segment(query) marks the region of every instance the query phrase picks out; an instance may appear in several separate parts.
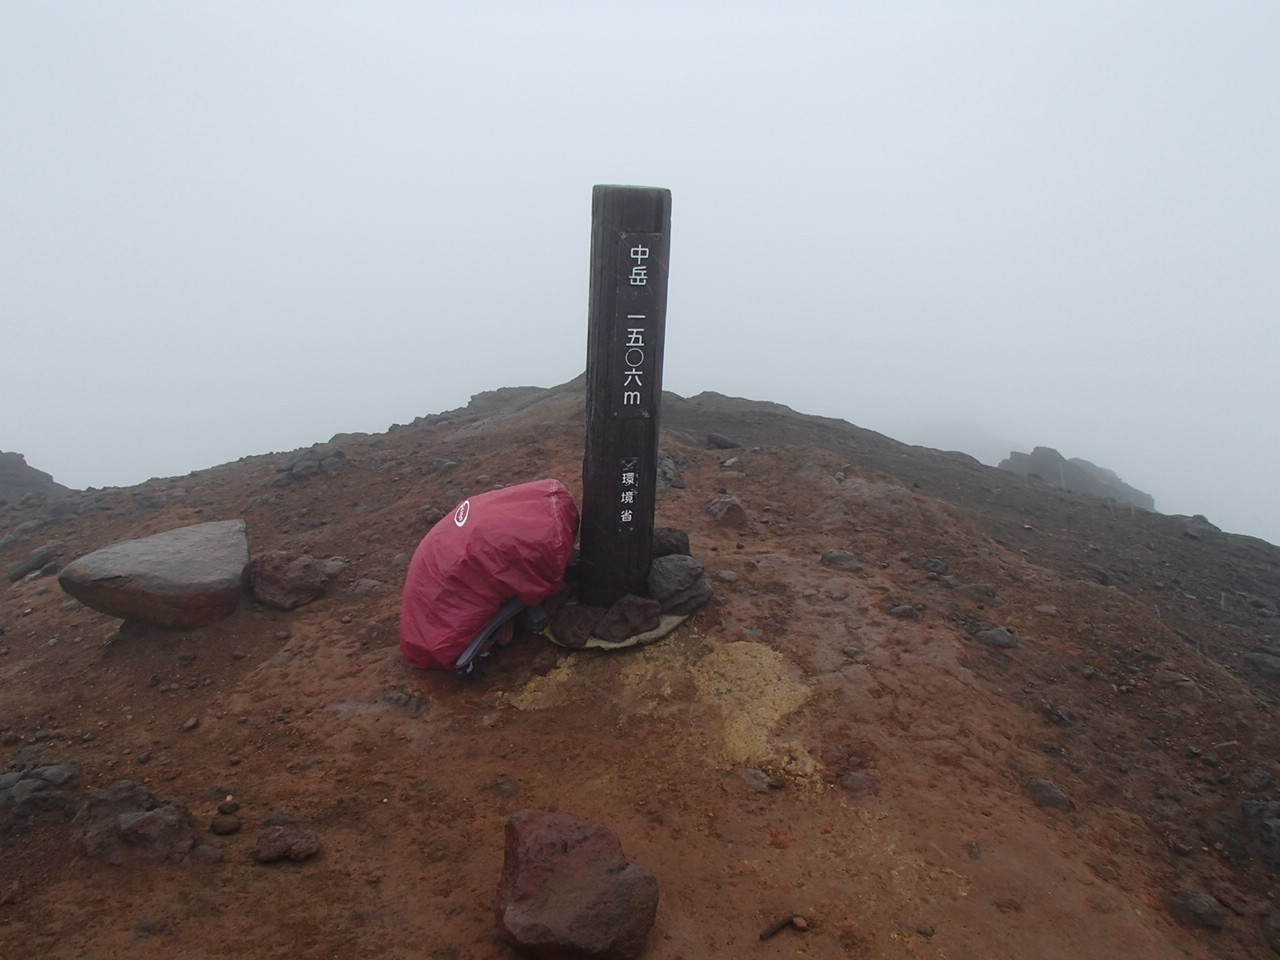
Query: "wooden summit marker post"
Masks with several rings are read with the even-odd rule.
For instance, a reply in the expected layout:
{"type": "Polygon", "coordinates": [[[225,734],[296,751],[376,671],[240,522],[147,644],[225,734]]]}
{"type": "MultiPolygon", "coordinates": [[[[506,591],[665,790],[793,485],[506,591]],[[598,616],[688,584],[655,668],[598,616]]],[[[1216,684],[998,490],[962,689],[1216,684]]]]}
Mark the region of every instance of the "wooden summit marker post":
{"type": "Polygon", "coordinates": [[[598,185],[593,188],[593,202],[586,397],[586,438],[584,462],[579,597],[584,605],[609,607],[626,593],[643,595],[651,558],[656,486],[658,434],[669,261],[670,191],[662,188],[598,185]]]}

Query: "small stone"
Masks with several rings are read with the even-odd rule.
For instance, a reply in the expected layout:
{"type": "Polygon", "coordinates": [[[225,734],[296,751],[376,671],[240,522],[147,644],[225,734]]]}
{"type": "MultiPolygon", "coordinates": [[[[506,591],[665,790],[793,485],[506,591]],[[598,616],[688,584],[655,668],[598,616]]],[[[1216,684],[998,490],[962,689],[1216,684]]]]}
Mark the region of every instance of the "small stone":
{"type": "Polygon", "coordinates": [[[178,729],[183,732],[189,732],[195,730],[200,724],[200,720],[198,716],[190,716],[178,729]]]}
{"type": "Polygon", "coordinates": [[[820,558],[820,563],[830,568],[850,572],[859,572],[862,568],[862,564],[852,552],[842,549],[831,549],[824,552],[820,558]]]}
{"type": "Polygon", "coordinates": [[[739,580],[739,576],[735,571],[726,569],[727,570],[722,570],[717,573],[717,578],[720,582],[729,583],[737,582],[739,580]]]}
{"type": "Polygon", "coordinates": [[[659,527],[654,529],[651,550],[651,556],[655,559],[662,556],[673,555],[690,555],[691,551],[688,531],[666,527],[659,527]]]}
{"type": "Polygon", "coordinates": [[[713,587],[701,564],[692,557],[685,555],[671,555],[655,559],[651,564],[647,580],[648,594],[660,603],[662,613],[674,615],[690,614],[704,605],[713,596],[713,587]]]}
{"type": "Polygon", "coordinates": [[[918,619],[921,615],[917,608],[908,604],[903,604],[892,607],[889,612],[893,616],[902,619],[918,619]]]}
{"type": "Polygon", "coordinates": [[[233,799],[227,799],[220,802],[217,806],[219,814],[229,815],[237,813],[240,809],[241,805],[233,799]]]}
{"type": "Polygon", "coordinates": [[[1026,792],[1037,805],[1068,812],[1074,809],[1074,804],[1058,786],[1048,779],[1040,778],[1033,778],[1026,783],[1024,788],[1026,792]]]}
{"type": "Polygon", "coordinates": [[[804,916],[796,915],[791,918],[791,924],[794,929],[803,932],[809,930],[809,922],[804,916]]]}
{"type": "Polygon", "coordinates": [[[500,775],[492,782],[492,787],[499,796],[505,799],[512,799],[519,795],[522,791],[522,785],[519,780],[508,777],[504,775],[500,775]]]}
{"type": "Polygon", "coordinates": [[[259,835],[253,853],[254,859],[262,863],[268,863],[286,859],[298,862],[309,859],[319,852],[321,844],[317,835],[312,831],[293,824],[281,826],[273,826],[259,835]]]}
{"type": "Polygon", "coordinates": [[[922,923],[916,926],[916,932],[921,936],[928,938],[932,938],[935,933],[935,928],[930,924],[926,923],[922,923]]]}
{"type": "Polygon", "coordinates": [[[220,836],[225,836],[233,834],[239,831],[242,827],[242,822],[238,817],[227,815],[220,815],[213,818],[210,827],[211,832],[220,836]]]}
{"type": "Polygon", "coordinates": [[[703,518],[717,525],[740,528],[746,528],[751,525],[745,509],[737,498],[730,495],[721,495],[709,500],[703,507],[701,513],[703,518]]]}
{"type": "Polygon", "coordinates": [[[1010,630],[1004,627],[995,627],[978,631],[975,636],[979,641],[989,646],[1000,649],[1012,649],[1019,646],[1019,641],[1010,630]]]}
{"type": "Polygon", "coordinates": [[[773,779],[764,771],[757,768],[739,768],[738,774],[748,788],[754,792],[767,793],[774,785],[773,779]]]}
{"type": "Polygon", "coordinates": [[[857,771],[851,771],[841,776],[838,781],[840,786],[850,794],[851,799],[860,800],[872,795],[876,792],[876,782],[870,775],[857,771]]]}

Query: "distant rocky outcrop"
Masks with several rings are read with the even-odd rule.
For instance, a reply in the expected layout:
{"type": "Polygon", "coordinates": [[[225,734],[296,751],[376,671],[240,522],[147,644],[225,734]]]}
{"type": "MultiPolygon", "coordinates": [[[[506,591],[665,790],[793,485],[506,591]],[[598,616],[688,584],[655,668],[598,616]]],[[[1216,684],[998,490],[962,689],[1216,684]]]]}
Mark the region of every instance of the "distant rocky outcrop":
{"type": "Polygon", "coordinates": [[[1115,472],[1079,458],[1066,459],[1054,448],[1036,446],[1030,454],[1013,452],[999,464],[999,468],[1027,477],[1038,479],[1049,485],[1073,492],[1126,503],[1151,511],[1155,509],[1153,497],[1123,482],[1115,472]]]}
{"type": "Polygon", "coordinates": [[[24,454],[0,451],[0,506],[7,502],[16,502],[31,494],[49,497],[61,497],[71,492],[68,488],[56,482],[51,475],[27,465],[24,454]]]}

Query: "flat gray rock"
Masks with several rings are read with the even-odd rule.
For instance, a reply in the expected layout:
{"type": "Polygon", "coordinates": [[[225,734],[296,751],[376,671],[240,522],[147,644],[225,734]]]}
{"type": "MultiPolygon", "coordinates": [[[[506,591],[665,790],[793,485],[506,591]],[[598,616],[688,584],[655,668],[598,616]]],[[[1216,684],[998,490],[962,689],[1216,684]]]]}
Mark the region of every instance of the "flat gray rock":
{"type": "Polygon", "coordinates": [[[224,618],[235,610],[242,596],[249,558],[249,546],[243,519],[197,524],[138,539],[116,543],[75,560],[61,571],[58,580],[64,591],[95,610],[126,620],[134,620],[169,628],[193,628],[224,618]]]}

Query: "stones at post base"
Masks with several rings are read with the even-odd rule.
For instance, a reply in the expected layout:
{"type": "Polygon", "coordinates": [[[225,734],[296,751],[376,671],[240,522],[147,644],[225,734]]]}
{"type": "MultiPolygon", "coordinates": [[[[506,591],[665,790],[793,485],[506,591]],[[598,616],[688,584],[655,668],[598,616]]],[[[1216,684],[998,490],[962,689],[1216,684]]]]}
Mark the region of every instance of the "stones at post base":
{"type": "Polygon", "coordinates": [[[640,955],[656,915],[659,894],[657,880],[649,869],[627,860],[615,831],[565,814],[523,809],[514,814],[506,825],[504,861],[496,906],[499,923],[512,944],[524,953],[544,959],[570,957],[597,960],[632,960],[640,955]]]}
{"type": "Polygon", "coordinates": [[[126,620],[134,620],[170,628],[190,628],[212,623],[233,613],[242,597],[250,550],[243,519],[198,524],[108,546],[69,563],[59,574],[59,583],[65,592],[93,609],[126,620]]]}
{"type": "Polygon", "coordinates": [[[691,551],[688,531],[667,527],[656,527],[653,532],[651,554],[653,558],[676,554],[690,555],[691,551]]]}
{"type": "Polygon", "coordinates": [[[701,563],[686,553],[657,556],[651,563],[647,583],[648,598],[626,594],[607,609],[570,603],[562,604],[552,616],[549,636],[556,643],[569,649],[620,649],[656,641],[664,637],[713,596],[713,586],[701,563]]]}
{"type": "Polygon", "coordinates": [[[647,583],[649,594],[660,603],[663,614],[688,615],[704,605],[713,596],[713,586],[702,565],[693,556],[674,554],[656,558],[651,565],[647,583]]]}

